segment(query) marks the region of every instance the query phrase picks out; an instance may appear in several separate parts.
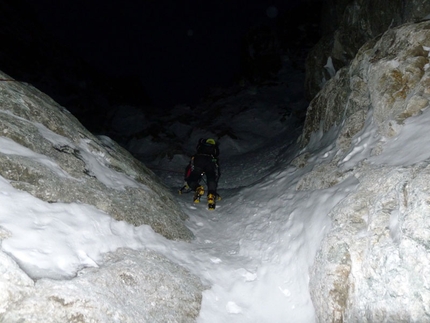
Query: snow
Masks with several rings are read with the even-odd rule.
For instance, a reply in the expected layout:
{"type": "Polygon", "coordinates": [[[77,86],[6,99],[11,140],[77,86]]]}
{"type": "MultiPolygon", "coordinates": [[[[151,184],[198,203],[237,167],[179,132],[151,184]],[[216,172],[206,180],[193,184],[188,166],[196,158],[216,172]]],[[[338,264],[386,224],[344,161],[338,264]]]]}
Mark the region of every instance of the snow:
{"type": "Polygon", "coordinates": [[[331,56],[329,56],[327,60],[327,62],[325,66],[324,67],[328,72],[331,78],[336,74],[336,70],[335,70],[331,56]]]}
{"type": "MultiPolygon", "coordinates": [[[[190,243],[170,241],[157,234],[148,226],[135,227],[124,222],[115,220],[93,206],[74,203],[46,203],[25,192],[14,189],[6,179],[0,177],[0,225],[12,234],[1,242],[2,250],[12,256],[32,278],[69,279],[77,275],[82,268],[99,266],[103,253],[122,247],[135,249],[148,248],[161,253],[200,277],[203,282],[212,285],[204,294],[198,323],[223,322],[283,322],[308,323],[315,322],[314,310],[308,290],[309,270],[322,239],[332,225],[328,216],[331,209],[357,187],[357,178],[351,177],[328,189],[296,191],[295,187],[300,178],[315,166],[336,156],[335,140],[338,129],[334,128],[325,134],[315,132],[307,148],[300,150],[295,143],[298,136],[297,125],[280,132],[279,121],[268,122],[269,118],[262,120],[260,111],[250,110],[243,115],[241,126],[242,140],[234,142],[235,148],[231,155],[221,150],[223,174],[220,181],[219,192],[222,198],[214,212],[207,211],[204,202],[193,206],[190,194],[178,195],[178,203],[190,217],[186,224],[194,232],[196,239],[190,243]],[[312,153],[306,166],[298,169],[290,164],[291,158],[305,152],[312,153]],[[277,129],[270,141],[243,138],[248,134],[255,133],[255,119],[262,135],[277,129]]],[[[368,156],[378,143],[384,143],[381,153],[369,160],[375,164],[408,165],[430,158],[430,152],[422,147],[428,147],[430,126],[430,110],[426,109],[421,116],[408,118],[397,136],[392,138],[379,138],[370,116],[362,131],[353,138],[353,149],[339,167],[351,168],[368,156]]],[[[116,187],[140,185],[124,175],[116,174],[106,168],[97,156],[88,151],[85,160],[91,161],[92,172],[103,181],[116,187]]],[[[0,137],[0,152],[34,159],[50,167],[61,176],[66,176],[54,162],[46,157],[35,153],[4,137],[0,137]]],[[[173,176],[170,171],[159,175],[175,191],[181,186],[182,174],[173,176]]],[[[42,126],[36,125],[44,136],[57,145],[72,144],[59,135],[55,136],[42,126]]],[[[395,237],[398,224],[396,214],[392,214],[390,229],[395,237]]],[[[265,112],[269,115],[271,104],[265,112]]],[[[226,146],[234,144],[226,141],[226,146]]]]}
{"type": "Polygon", "coordinates": [[[429,147],[430,143],[430,138],[425,135],[429,129],[430,115],[430,111],[428,108],[420,115],[408,118],[405,122],[405,124],[397,136],[387,141],[384,148],[385,154],[371,158],[370,161],[379,164],[384,164],[394,166],[400,166],[402,165],[407,166],[418,163],[429,158],[430,156],[430,151],[423,147],[429,147]],[[397,153],[402,150],[402,154],[397,153]],[[394,156],[397,158],[392,158],[394,156]]]}
{"type": "Polygon", "coordinates": [[[29,157],[31,156],[36,159],[42,164],[46,166],[54,172],[59,176],[64,177],[69,177],[69,175],[65,172],[53,161],[43,155],[34,153],[33,151],[16,143],[12,140],[6,137],[0,137],[0,152],[7,155],[16,155],[25,157],[29,157]]]}

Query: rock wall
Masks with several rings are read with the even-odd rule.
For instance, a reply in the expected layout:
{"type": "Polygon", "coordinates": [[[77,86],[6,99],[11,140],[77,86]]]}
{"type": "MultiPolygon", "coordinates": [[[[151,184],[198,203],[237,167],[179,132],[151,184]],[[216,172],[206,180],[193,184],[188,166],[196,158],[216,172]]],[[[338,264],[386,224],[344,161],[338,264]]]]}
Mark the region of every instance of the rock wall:
{"type": "MultiPolygon", "coordinates": [[[[359,181],[358,189],[335,207],[331,212],[332,228],[323,241],[311,271],[310,282],[311,295],[319,322],[430,322],[428,274],[430,266],[430,228],[428,224],[430,183],[430,161],[426,160],[410,165],[399,163],[385,164],[378,162],[378,155],[382,152],[384,141],[398,134],[408,118],[420,115],[423,110],[430,107],[430,20],[417,23],[411,23],[390,29],[377,38],[366,43],[347,67],[342,68],[333,78],[329,80],[311,103],[302,140],[309,142],[311,132],[316,129],[334,129],[338,134],[336,142],[338,152],[334,158],[318,167],[301,179],[297,186],[298,190],[320,189],[335,185],[349,176],[355,176],[359,181]],[[371,141],[374,148],[366,152],[366,146],[361,141],[365,139],[371,141]],[[373,129],[368,138],[361,137],[365,129],[373,129]],[[352,161],[359,154],[364,158],[352,161]]],[[[301,156],[301,163],[307,163],[301,156]]]]}
{"type": "MultiPolygon", "coordinates": [[[[152,172],[113,141],[106,137],[96,137],[88,131],[67,111],[38,90],[28,85],[18,82],[0,82],[0,130],[3,136],[39,155],[43,155],[58,166],[56,170],[38,160],[4,152],[0,153],[0,175],[10,181],[14,187],[26,191],[43,200],[52,203],[59,201],[68,203],[77,201],[94,206],[104,211],[117,220],[123,220],[137,226],[144,224],[150,225],[155,231],[170,239],[189,240],[194,236],[183,223],[187,216],[180,211],[171,194],[152,172]]],[[[12,79],[0,72],[0,79],[12,79]]]]}
{"type": "MultiPolygon", "coordinates": [[[[92,205],[114,218],[138,226],[145,224],[151,226],[154,231],[169,239],[187,241],[193,240],[193,234],[185,225],[186,214],[182,212],[171,194],[152,172],[113,141],[106,137],[96,137],[88,131],[66,110],[32,86],[14,80],[0,71],[0,83],[0,176],[4,178],[14,187],[49,203],[80,203],[92,205]]],[[[14,259],[0,250],[0,322],[193,322],[200,311],[201,295],[204,288],[199,279],[163,256],[151,251],[120,249],[106,254],[99,266],[79,271],[79,275],[69,280],[31,279],[23,269],[23,264],[17,264],[14,259]]],[[[0,243],[12,234],[0,226],[0,243]]]]}
{"type": "Polygon", "coordinates": [[[305,88],[307,99],[312,100],[322,88],[326,81],[333,77],[330,71],[331,64],[336,71],[349,64],[363,44],[380,35],[388,29],[410,22],[417,22],[430,15],[430,2],[425,0],[329,0],[324,2],[321,26],[324,35],[315,47],[309,53],[306,63],[306,74],[305,88]]]}

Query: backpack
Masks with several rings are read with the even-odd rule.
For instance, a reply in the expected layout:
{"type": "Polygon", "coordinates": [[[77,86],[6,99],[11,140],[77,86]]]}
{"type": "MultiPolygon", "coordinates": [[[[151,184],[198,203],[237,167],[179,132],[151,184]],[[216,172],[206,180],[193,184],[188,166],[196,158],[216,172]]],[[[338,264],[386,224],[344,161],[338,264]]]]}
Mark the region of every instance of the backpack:
{"type": "MultiPolygon", "coordinates": [[[[209,155],[215,158],[218,156],[219,152],[218,146],[215,144],[207,143],[207,139],[201,138],[197,146],[197,154],[202,155],[209,155]]],[[[216,142],[212,139],[210,139],[214,142],[216,142]]]]}

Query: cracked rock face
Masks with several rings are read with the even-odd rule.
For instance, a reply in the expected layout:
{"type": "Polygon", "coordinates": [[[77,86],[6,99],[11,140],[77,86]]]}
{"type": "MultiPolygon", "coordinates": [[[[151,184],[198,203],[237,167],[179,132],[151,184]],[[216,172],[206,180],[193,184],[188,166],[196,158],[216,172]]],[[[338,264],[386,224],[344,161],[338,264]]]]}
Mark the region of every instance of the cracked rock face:
{"type": "MultiPolygon", "coordinates": [[[[365,44],[351,63],[336,74],[311,103],[302,140],[306,141],[322,125],[322,131],[337,131],[336,154],[303,177],[297,186],[298,191],[331,187],[352,175],[360,181],[356,190],[332,209],[329,215],[332,220],[332,228],[323,241],[311,270],[310,281],[310,291],[319,322],[430,322],[428,277],[430,265],[430,228],[428,224],[430,184],[430,162],[426,160],[409,165],[400,162],[382,163],[378,157],[383,151],[385,141],[399,134],[406,120],[412,116],[419,118],[423,109],[429,109],[430,90],[430,21],[412,23],[391,29],[379,37],[365,44]],[[360,144],[362,129],[371,126],[374,148],[361,155],[361,160],[352,160],[360,144]]],[[[294,162],[304,168],[306,162],[303,158],[294,162]]]]}
{"type": "MultiPolygon", "coordinates": [[[[15,151],[0,150],[0,175],[11,182],[14,187],[28,192],[42,200],[52,203],[59,202],[67,203],[76,202],[93,205],[118,220],[122,220],[137,226],[144,224],[149,225],[157,232],[169,239],[190,241],[193,237],[182,221],[187,217],[179,208],[169,192],[148,169],[117,144],[106,137],[96,137],[87,131],[70,113],[33,87],[17,82],[0,82],[0,131],[2,138],[8,146],[15,146],[15,151]]],[[[0,78],[11,79],[7,75],[0,73],[0,78]]]]}

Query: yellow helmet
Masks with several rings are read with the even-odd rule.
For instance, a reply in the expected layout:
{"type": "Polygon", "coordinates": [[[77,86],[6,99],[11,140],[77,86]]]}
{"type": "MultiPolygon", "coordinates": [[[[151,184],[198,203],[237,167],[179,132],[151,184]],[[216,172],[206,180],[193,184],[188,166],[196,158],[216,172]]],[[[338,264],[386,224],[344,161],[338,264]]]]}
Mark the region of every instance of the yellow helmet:
{"type": "Polygon", "coordinates": [[[207,138],[206,143],[213,145],[217,144],[216,143],[214,139],[208,139],[207,138]]]}

